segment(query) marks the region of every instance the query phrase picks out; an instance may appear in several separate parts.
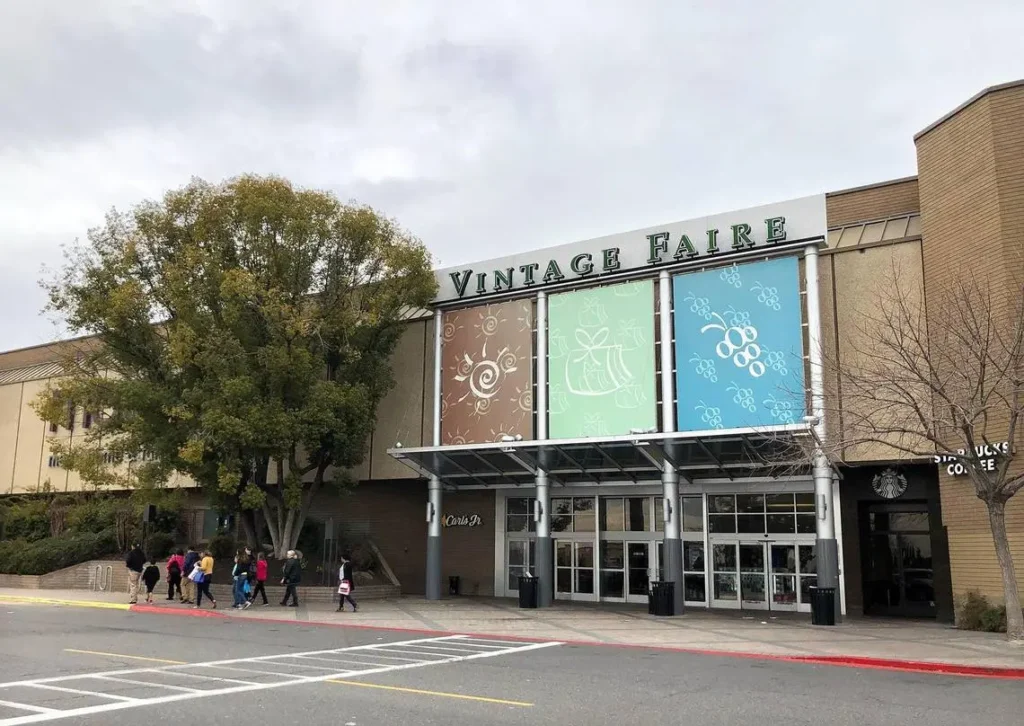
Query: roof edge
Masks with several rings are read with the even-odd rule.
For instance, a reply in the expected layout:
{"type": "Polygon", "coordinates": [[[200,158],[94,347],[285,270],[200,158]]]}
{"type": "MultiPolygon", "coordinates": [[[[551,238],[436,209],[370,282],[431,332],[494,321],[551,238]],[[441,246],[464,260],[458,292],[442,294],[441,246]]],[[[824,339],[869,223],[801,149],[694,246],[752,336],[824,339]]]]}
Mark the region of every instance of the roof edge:
{"type": "Polygon", "coordinates": [[[938,119],[930,124],[914,135],[913,139],[916,143],[920,138],[944,123],[948,120],[984,97],[997,92],[1014,88],[1024,86],[1024,78],[995,85],[985,88],[938,119]]]}
{"type": "MultiPolygon", "coordinates": [[[[85,341],[97,337],[96,335],[90,334],[66,338],[62,338],[44,343],[12,349],[0,351],[0,370],[10,370],[3,367],[3,358],[6,356],[36,350],[42,350],[85,341]]],[[[11,368],[21,368],[27,366],[14,366],[11,368]]],[[[29,366],[34,365],[38,364],[29,364],[29,366]]]]}
{"type": "Polygon", "coordinates": [[[878,188],[905,183],[918,180],[918,174],[909,176],[848,188],[825,193],[826,198],[878,188]]]}

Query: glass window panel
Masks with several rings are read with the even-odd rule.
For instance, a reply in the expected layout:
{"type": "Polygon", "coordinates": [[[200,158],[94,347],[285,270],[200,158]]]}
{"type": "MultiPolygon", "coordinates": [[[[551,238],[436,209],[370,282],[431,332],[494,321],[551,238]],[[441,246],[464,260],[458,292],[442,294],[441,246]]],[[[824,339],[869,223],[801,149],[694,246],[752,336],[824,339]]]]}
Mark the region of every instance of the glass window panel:
{"type": "Polygon", "coordinates": [[[686,532],[703,532],[703,497],[699,496],[684,496],[682,499],[682,529],[686,532]]]}
{"type": "Polygon", "coordinates": [[[601,541],[601,565],[602,569],[618,569],[620,570],[624,568],[624,543],[619,542],[601,541]]]}
{"type": "Polygon", "coordinates": [[[571,593],[572,573],[571,568],[560,568],[557,569],[556,576],[556,584],[557,592],[562,593],[571,593]]]}
{"type": "Polygon", "coordinates": [[[704,542],[683,541],[683,562],[685,571],[692,571],[703,572],[705,568],[704,559],[704,542]]]}
{"type": "Polygon", "coordinates": [[[653,516],[656,532],[662,532],[664,529],[664,514],[662,505],[662,501],[659,497],[655,502],[653,509],[653,516]]]}
{"type": "Polygon", "coordinates": [[[702,574],[686,574],[684,577],[684,597],[686,601],[704,602],[706,598],[705,583],[705,576],[702,574]]]}
{"type": "Polygon", "coordinates": [[[508,576],[508,588],[511,590],[518,590],[519,586],[519,578],[525,575],[525,568],[519,567],[509,567],[508,576]]]}
{"type": "Polygon", "coordinates": [[[618,598],[624,597],[624,571],[602,571],[601,576],[601,591],[600,595],[603,597],[618,598]]]}
{"type": "Polygon", "coordinates": [[[810,492],[800,493],[795,494],[796,508],[798,512],[814,512],[815,510],[814,494],[810,492]]]}
{"type": "Polygon", "coordinates": [[[559,542],[557,546],[556,553],[556,565],[559,567],[570,567],[572,564],[572,543],[559,542]]]}
{"type": "Polygon", "coordinates": [[[553,515],[572,515],[572,498],[551,498],[551,510],[553,515]]]}
{"type": "Polygon", "coordinates": [[[646,595],[649,590],[649,573],[647,568],[633,568],[631,567],[628,572],[629,578],[629,595],[646,595]]]}
{"type": "Polygon", "coordinates": [[[526,515],[508,515],[506,518],[506,531],[514,533],[517,532],[525,532],[529,530],[528,526],[532,518],[526,515]]]}
{"type": "Polygon", "coordinates": [[[770,547],[770,555],[772,572],[776,574],[795,574],[796,570],[796,554],[794,545],[784,545],[772,544],[770,547]]]}
{"type": "Polygon", "coordinates": [[[525,515],[530,513],[529,504],[529,498],[521,497],[515,497],[506,499],[507,514],[521,514],[525,515]]]}
{"type": "Polygon", "coordinates": [[[580,532],[594,532],[596,525],[594,507],[594,498],[590,497],[575,497],[573,501],[574,520],[573,531],[580,532]]]}
{"type": "Polygon", "coordinates": [[[712,547],[714,570],[718,571],[727,570],[735,570],[737,566],[736,544],[714,544],[712,547]]]}
{"type": "Polygon", "coordinates": [[[816,531],[815,516],[812,512],[812,514],[797,514],[797,532],[801,534],[814,534],[816,531]]]}
{"type": "Polygon", "coordinates": [[[791,513],[787,514],[768,513],[767,518],[767,532],[772,533],[791,534],[796,532],[796,522],[795,515],[791,513]]]}
{"type": "Polygon", "coordinates": [[[650,531],[650,509],[651,499],[648,497],[632,497],[625,500],[626,504],[626,529],[629,531],[650,531]]]}
{"type": "Polygon", "coordinates": [[[803,576],[799,578],[800,582],[800,598],[802,603],[809,604],[811,600],[810,595],[810,587],[816,585],[816,576],[803,576]]]}
{"type": "Polygon", "coordinates": [[[735,515],[729,514],[725,515],[717,514],[709,514],[709,531],[712,533],[736,533],[736,519],[735,515]]]}
{"type": "Polygon", "coordinates": [[[799,565],[801,574],[814,574],[816,571],[816,562],[814,554],[815,549],[814,545],[798,545],[798,553],[799,565]]]}
{"type": "Polygon", "coordinates": [[[714,598],[718,600],[737,600],[737,576],[734,574],[714,574],[714,598]]]}
{"type": "Polygon", "coordinates": [[[594,590],[594,574],[592,569],[579,569],[574,570],[576,577],[576,592],[583,594],[593,594],[594,590]]]}
{"type": "Polygon", "coordinates": [[[770,494],[766,495],[766,506],[769,513],[776,512],[791,512],[794,508],[794,495],[791,493],[785,493],[781,494],[770,494]]]}
{"type": "Polygon", "coordinates": [[[889,531],[898,532],[929,532],[929,514],[926,512],[894,512],[889,515],[889,531]]]}
{"type": "Polygon", "coordinates": [[[576,543],[576,559],[575,566],[579,568],[593,568],[594,564],[594,549],[592,544],[586,544],[576,543]]]}
{"type": "Polygon", "coordinates": [[[708,497],[708,503],[709,513],[731,513],[736,511],[735,502],[735,497],[732,495],[716,495],[708,497]]]}
{"type": "Polygon", "coordinates": [[[511,566],[525,566],[528,564],[526,560],[527,544],[525,541],[508,541],[508,564],[511,566]]]}
{"type": "Polygon", "coordinates": [[[737,511],[743,513],[763,513],[765,509],[765,497],[761,494],[749,494],[747,495],[737,495],[736,499],[737,511]]]}
{"type": "Polygon", "coordinates": [[[609,531],[620,532],[624,530],[624,517],[623,500],[619,498],[610,498],[602,497],[600,500],[600,531],[609,531]]]}
{"type": "Polygon", "coordinates": [[[765,514],[739,514],[737,517],[737,532],[742,533],[765,534],[765,514]]]}

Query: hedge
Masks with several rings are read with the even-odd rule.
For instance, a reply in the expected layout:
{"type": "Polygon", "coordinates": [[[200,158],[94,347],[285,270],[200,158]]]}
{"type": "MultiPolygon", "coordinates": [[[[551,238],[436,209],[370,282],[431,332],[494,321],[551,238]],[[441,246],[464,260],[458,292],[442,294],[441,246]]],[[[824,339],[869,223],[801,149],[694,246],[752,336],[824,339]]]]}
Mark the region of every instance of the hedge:
{"type": "Polygon", "coordinates": [[[103,558],[115,553],[117,548],[112,529],[99,533],[84,533],[63,535],[32,542],[25,540],[15,540],[0,542],[0,573],[5,574],[32,575],[41,575],[90,560],[103,558]]]}

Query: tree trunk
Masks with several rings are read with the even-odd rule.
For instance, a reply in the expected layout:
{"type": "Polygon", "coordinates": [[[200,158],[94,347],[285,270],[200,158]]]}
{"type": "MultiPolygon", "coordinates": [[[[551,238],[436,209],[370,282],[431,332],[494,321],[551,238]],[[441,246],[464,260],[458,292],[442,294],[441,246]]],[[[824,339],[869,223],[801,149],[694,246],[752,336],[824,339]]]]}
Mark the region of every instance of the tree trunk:
{"type": "Polygon", "coordinates": [[[242,510],[240,513],[240,519],[248,547],[254,552],[258,552],[260,547],[256,518],[256,512],[251,510],[242,510]]]}
{"type": "Polygon", "coordinates": [[[1005,521],[1005,504],[1001,502],[988,503],[989,520],[1003,583],[1007,622],[1007,640],[1024,642],[1024,619],[1014,565],[1007,536],[1005,521]]]}

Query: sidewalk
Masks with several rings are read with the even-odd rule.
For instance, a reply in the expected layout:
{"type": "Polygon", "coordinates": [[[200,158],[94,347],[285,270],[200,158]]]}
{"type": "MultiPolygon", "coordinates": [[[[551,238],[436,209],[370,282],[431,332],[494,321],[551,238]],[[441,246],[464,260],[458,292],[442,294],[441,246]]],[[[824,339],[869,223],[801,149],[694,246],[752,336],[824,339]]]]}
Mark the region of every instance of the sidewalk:
{"type": "MultiPolygon", "coordinates": [[[[367,601],[358,613],[338,613],[328,603],[308,603],[297,609],[254,606],[242,612],[226,608],[199,611],[160,599],[151,606],[136,606],[133,611],[218,615],[228,618],[283,621],[305,624],[477,634],[627,647],[648,647],[843,664],[929,670],[924,664],[939,664],[971,669],[1016,668],[1024,678],[1024,647],[1008,644],[1000,634],[970,632],[927,621],[888,619],[848,618],[837,627],[813,627],[806,614],[781,614],[688,610],[684,616],[671,618],[649,617],[645,608],[559,604],[548,609],[520,610],[512,600],[462,597],[438,601],[409,597],[396,599],[367,601]]],[[[103,607],[125,603],[125,595],[83,592],[0,589],[0,603],[30,602],[103,607]]]]}

